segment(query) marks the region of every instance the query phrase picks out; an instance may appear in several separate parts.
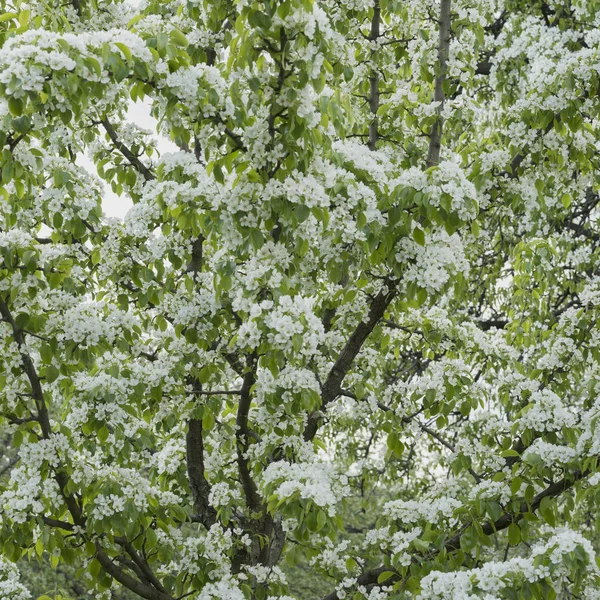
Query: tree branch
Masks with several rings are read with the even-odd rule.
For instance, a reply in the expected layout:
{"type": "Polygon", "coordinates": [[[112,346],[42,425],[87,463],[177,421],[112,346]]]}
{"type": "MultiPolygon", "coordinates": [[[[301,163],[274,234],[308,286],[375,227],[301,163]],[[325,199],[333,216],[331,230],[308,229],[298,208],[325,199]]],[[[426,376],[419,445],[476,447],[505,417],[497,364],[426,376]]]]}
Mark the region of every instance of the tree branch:
{"type": "MultiPolygon", "coordinates": [[[[518,178],[517,170],[521,165],[529,153],[529,148],[525,147],[514,155],[511,161],[509,168],[505,171],[501,172],[500,175],[505,175],[512,179],[518,178]]],[[[554,127],[554,121],[559,122],[563,119],[558,111],[546,126],[540,136],[542,136],[550,132],[554,127]]],[[[589,92],[579,97],[580,101],[589,96],[589,92]]],[[[599,90],[595,90],[596,95],[599,90]]]]}
{"type": "MultiPolygon", "coordinates": [[[[52,433],[48,411],[40,379],[32,359],[27,352],[23,330],[18,327],[5,300],[0,295],[0,314],[5,321],[10,324],[15,342],[18,346],[24,371],[30,384],[38,415],[38,419],[42,432],[42,436],[46,439],[50,438],[52,433]]],[[[55,479],[58,484],[66,504],[76,524],[83,524],[82,511],[75,497],[66,492],[66,488],[68,480],[67,475],[57,469],[55,472],[55,479]]]]}
{"type": "MultiPolygon", "coordinates": [[[[523,519],[525,514],[536,511],[545,497],[556,497],[574,486],[576,482],[588,476],[592,471],[584,472],[577,470],[570,476],[566,476],[561,480],[551,485],[534,497],[530,505],[524,502],[521,504],[519,512],[507,512],[494,522],[487,521],[482,527],[483,533],[488,536],[509,527],[512,522],[517,523],[523,519]]],[[[385,565],[365,572],[357,578],[356,584],[366,586],[376,584],[379,576],[386,571],[392,571],[391,567],[385,565]]],[[[446,552],[452,552],[460,549],[460,541],[466,530],[464,527],[461,531],[446,541],[443,548],[446,552]]],[[[423,561],[433,559],[442,551],[437,549],[424,556],[413,556],[412,561],[423,561]]],[[[390,585],[402,579],[398,573],[385,580],[385,585],[390,585]]],[[[338,600],[337,592],[333,591],[325,596],[321,600],[338,600]]]]}
{"type": "MultiPolygon", "coordinates": [[[[371,151],[376,149],[378,138],[378,119],[377,114],[379,107],[380,98],[379,89],[379,76],[376,69],[373,69],[369,78],[370,93],[369,94],[369,108],[372,115],[372,119],[369,127],[368,146],[371,151]]],[[[380,36],[380,26],[381,12],[379,0],[374,0],[373,13],[371,24],[370,34],[368,39],[375,43],[380,36]]]]}
{"type": "Polygon", "coordinates": [[[209,390],[195,389],[190,392],[196,395],[212,396],[227,395],[239,395],[243,392],[240,390],[209,390]]]}
{"type": "MultiPolygon", "coordinates": [[[[195,511],[194,519],[202,523],[207,530],[217,521],[217,514],[214,508],[210,505],[209,498],[211,487],[205,476],[203,428],[201,419],[189,419],[188,424],[188,430],[186,436],[186,454],[187,470],[195,511]]],[[[201,272],[203,264],[203,250],[204,236],[200,235],[192,242],[191,258],[185,272],[196,274],[201,272]]],[[[187,383],[194,389],[195,394],[208,394],[202,390],[201,382],[190,376],[187,383]]]]}
{"type": "Polygon", "coordinates": [[[198,419],[190,419],[188,423],[188,431],[186,437],[186,451],[187,471],[194,504],[195,515],[207,530],[216,522],[216,512],[209,502],[210,486],[205,477],[204,449],[202,425],[202,421],[198,419]]]}
{"type": "Polygon", "coordinates": [[[250,391],[255,382],[255,374],[252,366],[249,366],[250,370],[244,375],[236,421],[237,427],[236,435],[237,443],[237,459],[240,478],[248,506],[253,510],[258,512],[261,508],[262,502],[256,485],[251,475],[247,459],[245,456],[248,446],[249,428],[248,423],[249,411],[251,403],[251,395],[250,391]]]}
{"type": "Polygon", "coordinates": [[[106,572],[114,579],[139,596],[147,600],[173,600],[172,596],[166,593],[144,584],[125,572],[117,565],[113,561],[104,551],[97,541],[96,546],[97,552],[96,557],[106,572]]]}
{"type": "Polygon", "coordinates": [[[427,161],[427,167],[435,166],[439,163],[441,144],[441,138],[443,125],[442,116],[445,99],[445,93],[443,87],[447,71],[447,61],[449,54],[451,18],[451,0],[441,0],[440,8],[439,29],[438,63],[439,72],[435,78],[434,101],[439,103],[436,109],[438,116],[431,130],[427,161]]]}
{"type": "MultiPolygon", "coordinates": [[[[487,522],[482,526],[483,534],[489,535],[508,528],[512,522],[518,523],[522,519],[525,513],[534,512],[538,509],[543,499],[547,497],[555,497],[574,486],[576,482],[590,475],[589,471],[584,472],[577,470],[569,477],[565,476],[564,478],[548,487],[533,498],[531,505],[523,502],[518,513],[506,513],[494,522],[487,522]]],[[[451,538],[443,545],[448,552],[460,548],[460,539],[464,533],[459,533],[451,538]]]]}
{"type": "Polygon", "coordinates": [[[315,411],[310,414],[303,434],[306,441],[311,441],[316,434],[322,415],[323,409],[341,393],[341,385],[355,358],[358,354],[367,338],[382,318],[386,310],[396,294],[396,290],[393,285],[390,289],[383,289],[375,297],[370,307],[366,321],[361,321],[352,334],[339,355],[322,387],[320,411],[315,411]]]}
{"type": "MultiPolygon", "coordinates": [[[[40,380],[31,357],[25,350],[25,343],[23,330],[18,327],[5,300],[0,295],[0,315],[12,327],[14,340],[18,345],[24,370],[32,389],[32,395],[35,401],[38,412],[38,418],[44,439],[48,439],[52,435],[48,412],[40,380]]],[[[108,574],[128,588],[147,600],[172,600],[171,596],[157,589],[147,586],[133,578],[117,566],[104,552],[99,543],[96,543],[97,551],[97,558],[108,574]]],[[[54,476],[75,525],[85,527],[85,519],[80,506],[75,497],[66,492],[68,478],[66,474],[57,469],[54,476]]],[[[42,517],[45,524],[49,526],[72,530],[74,525],[47,517],[42,517]]]]}
{"type": "MultiPolygon", "coordinates": [[[[446,440],[439,434],[434,430],[427,426],[426,424],[418,422],[419,427],[426,433],[431,437],[436,440],[441,444],[448,449],[453,453],[457,452],[456,451],[453,445],[446,440]]],[[[470,473],[477,483],[481,483],[482,477],[478,474],[469,466],[468,471],[470,473]]]]}
{"type": "Polygon", "coordinates": [[[150,567],[146,559],[141,555],[137,551],[131,542],[124,538],[115,538],[115,542],[122,546],[129,555],[139,571],[140,577],[145,578],[156,590],[167,593],[161,582],[158,579],[150,567]]]}
{"type": "Polygon", "coordinates": [[[194,240],[192,246],[191,259],[188,265],[187,264],[186,272],[190,273],[197,273],[202,270],[203,258],[203,248],[204,236],[200,235],[194,240]]]}
{"type": "Polygon", "coordinates": [[[154,180],[156,178],[152,171],[141,162],[119,138],[111,123],[110,123],[106,117],[101,122],[107,134],[115,146],[136,170],[143,176],[146,181],[154,180]]]}
{"type": "Polygon", "coordinates": [[[51,527],[58,528],[62,529],[66,531],[73,531],[75,526],[73,524],[55,519],[50,517],[42,516],[42,519],[45,525],[47,525],[51,527]]]}

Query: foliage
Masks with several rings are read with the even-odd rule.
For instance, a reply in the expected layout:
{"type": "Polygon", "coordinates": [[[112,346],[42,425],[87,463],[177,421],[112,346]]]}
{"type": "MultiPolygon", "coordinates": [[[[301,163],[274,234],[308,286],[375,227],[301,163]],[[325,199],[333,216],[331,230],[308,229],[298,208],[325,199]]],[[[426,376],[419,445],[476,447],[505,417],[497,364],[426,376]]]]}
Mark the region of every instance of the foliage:
{"type": "Polygon", "coordinates": [[[12,562],[41,558],[57,569],[75,568],[75,578],[97,599],[137,597],[149,600],[292,598],[285,572],[297,562],[328,582],[322,599],[600,598],[597,507],[600,502],[600,335],[599,134],[600,1],[594,0],[146,0],[140,3],[99,0],[3,0],[0,21],[0,419],[19,456],[0,484],[0,596],[17,600],[31,597],[12,562]],[[148,102],[161,130],[180,150],[159,157],[152,134],[125,120],[129,103],[148,102]],[[104,184],[134,205],[122,222],[102,216],[104,184]],[[87,152],[98,172],[90,175],[77,160],[87,152]]]}

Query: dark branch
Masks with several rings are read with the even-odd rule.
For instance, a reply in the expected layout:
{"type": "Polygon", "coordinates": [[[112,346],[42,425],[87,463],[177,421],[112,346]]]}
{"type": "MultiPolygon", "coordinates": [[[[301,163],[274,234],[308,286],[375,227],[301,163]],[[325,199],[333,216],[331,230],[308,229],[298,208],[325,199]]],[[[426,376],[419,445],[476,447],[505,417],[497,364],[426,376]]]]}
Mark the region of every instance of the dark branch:
{"type": "Polygon", "coordinates": [[[139,554],[131,542],[123,538],[115,538],[115,542],[122,546],[126,551],[128,553],[136,567],[135,571],[139,572],[140,576],[147,580],[155,589],[162,592],[166,592],[165,588],[158,579],[143,556],[139,554]]]}
{"type": "Polygon", "coordinates": [[[200,234],[194,241],[192,245],[191,259],[186,269],[186,272],[197,273],[202,270],[203,256],[203,247],[204,237],[200,234]]]}
{"type": "Polygon", "coordinates": [[[43,516],[42,519],[45,525],[47,525],[51,527],[58,528],[68,531],[73,531],[75,526],[73,524],[48,517],[43,516]]]}
{"type": "Polygon", "coordinates": [[[139,596],[147,600],[173,600],[172,596],[143,583],[128,574],[111,560],[98,543],[96,543],[97,552],[96,557],[106,572],[114,579],[139,596]]]}
{"type": "Polygon", "coordinates": [[[309,415],[303,438],[307,441],[312,440],[316,434],[322,415],[323,409],[341,393],[341,385],[351,366],[366,340],[375,327],[380,321],[396,293],[395,286],[388,290],[386,289],[380,291],[372,302],[366,321],[361,321],[352,334],[338,357],[322,387],[320,411],[315,411],[309,415]]]}
{"type": "Polygon", "coordinates": [[[190,419],[188,423],[188,431],[186,437],[186,448],[187,470],[190,486],[194,503],[195,518],[203,524],[208,530],[216,521],[216,512],[209,503],[210,485],[205,477],[204,449],[202,425],[202,421],[197,419],[190,419]]]}
{"type": "MultiPolygon", "coordinates": [[[[368,146],[370,150],[375,150],[377,145],[378,137],[378,119],[377,114],[379,107],[380,98],[379,89],[379,76],[375,68],[373,69],[369,79],[370,92],[369,95],[369,107],[372,117],[369,127],[368,146]]],[[[380,36],[380,26],[381,12],[379,0],[375,0],[373,8],[373,17],[371,23],[370,35],[368,39],[374,43],[380,36]]]]}
{"type": "MultiPolygon", "coordinates": [[[[32,395],[35,402],[38,415],[37,419],[42,431],[42,436],[46,439],[50,438],[52,433],[48,411],[40,379],[32,359],[26,351],[26,347],[23,329],[18,327],[5,300],[0,296],[0,314],[5,321],[10,324],[15,342],[18,346],[25,375],[30,383],[32,395]]],[[[63,471],[56,470],[55,477],[68,508],[76,524],[83,524],[82,511],[75,497],[66,492],[68,477],[63,471]]]]}
{"type": "MultiPolygon", "coordinates": [[[[507,512],[494,522],[487,522],[482,526],[483,534],[489,535],[507,528],[514,522],[517,523],[522,520],[525,514],[529,512],[535,512],[539,507],[543,499],[547,497],[554,497],[558,496],[573,486],[576,482],[589,475],[589,472],[584,472],[577,470],[569,477],[566,476],[559,481],[551,485],[534,497],[530,506],[524,502],[521,504],[519,513],[511,513],[507,512]]],[[[448,551],[457,550],[460,546],[460,539],[464,533],[459,533],[451,538],[445,543],[444,548],[448,551]]]]}
{"type": "MultiPolygon", "coordinates": [[[[534,497],[530,505],[524,502],[520,505],[520,512],[507,512],[495,521],[485,523],[482,527],[483,533],[488,536],[508,528],[512,522],[517,523],[523,519],[525,514],[537,511],[544,497],[556,497],[575,485],[575,483],[589,475],[591,471],[583,472],[577,470],[570,476],[566,476],[561,480],[551,485],[534,497]]],[[[376,584],[379,576],[384,572],[393,570],[388,566],[382,566],[365,572],[357,578],[356,584],[364,586],[376,584]]],[[[462,528],[461,531],[446,541],[443,548],[446,552],[452,552],[460,549],[460,541],[467,528],[462,528]]],[[[421,562],[435,558],[441,551],[436,549],[425,556],[413,556],[413,561],[421,562]]],[[[385,584],[390,585],[402,579],[398,573],[385,580],[385,584]]],[[[322,598],[322,600],[337,600],[337,592],[334,591],[322,598]]]]}
{"type": "Polygon", "coordinates": [[[260,510],[262,502],[256,485],[251,475],[247,459],[245,455],[248,447],[248,439],[250,435],[248,421],[251,402],[251,389],[255,382],[255,375],[252,366],[249,366],[249,371],[245,374],[242,385],[236,421],[237,427],[236,437],[237,439],[237,459],[240,478],[248,506],[255,511],[260,510]]]}
{"type": "Polygon", "coordinates": [[[105,118],[101,120],[101,122],[109,137],[115,146],[136,170],[143,176],[146,181],[154,180],[156,178],[150,169],[143,164],[119,138],[111,123],[105,118]]]}

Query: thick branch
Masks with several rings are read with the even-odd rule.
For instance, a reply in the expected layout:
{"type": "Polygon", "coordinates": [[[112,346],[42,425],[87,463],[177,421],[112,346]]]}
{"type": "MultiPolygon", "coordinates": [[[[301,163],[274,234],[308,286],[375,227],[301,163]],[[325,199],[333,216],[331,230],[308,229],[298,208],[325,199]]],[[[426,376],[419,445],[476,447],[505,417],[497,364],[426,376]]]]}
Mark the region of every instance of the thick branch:
{"type": "MultiPolygon", "coordinates": [[[[530,506],[524,502],[521,505],[519,513],[506,513],[494,522],[487,522],[482,526],[483,534],[489,535],[507,528],[514,522],[517,523],[522,520],[525,513],[534,512],[538,509],[543,499],[547,497],[554,497],[558,496],[573,486],[576,482],[589,475],[589,472],[582,472],[578,470],[568,477],[566,476],[561,480],[551,485],[534,497],[530,506]]],[[[464,533],[459,533],[448,540],[444,546],[447,551],[451,551],[460,548],[460,539],[464,533]]]]}
{"type": "Polygon", "coordinates": [[[115,560],[127,568],[134,573],[140,582],[146,586],[151,586],[150,582],[144,575],[140,568],[135,562],[123,555],[119,555],[115,557],[115,560]]]}
{"type": "Polygon", "coordinates": [[[42,431],[43,436],[47,438],[50,436],[51,431],[47,409],[40,379],[38,375],[33,362],[26,350],[25,338],[23,330],[18,327],[4,299],[0,297],[0,314],[4,320],[11,326],[14,340],[18,346],[25,375],[29,381],[38,412],[38,417],[42,431]]]}
{"type": "Polygon", "coordinates": [[[432,128],[430,136],[428,155],[427,162],[427,167],[438,165],[440,156],[442,128],[443,127],[442,116],[442,112],[444,107],[445,95],[443,87],[447,71],[447,62],[449,54],[451,18],[451,0],[441,0],[439,26],[438,67],[439,71],[435,77],[434,101],[438,103],[437,110],[437,118],[432,128]]]}
{"type": "Polygon", "coordinates": [[[45,525],[56,528],[62,529],[66,531],[73,531],[75,526],[73,524],[55,519],[50,517],[42,516],[42,519],[45,525]]]}
{"type": "Polygon", "coordinates": [[[252,475],[246,454],[248,449],[248,439],[253,435],[249,428],[249,413],[252,400],[251,390],[256,380],[256,371],[257,356],[253,354],[247,358],[247,371],[243,378],[236,420],[237,429],[236,434],[236,446],[239,477],[244,493],[246,504],[250,512],[250,518],[242,518],[242,525],[251,531],[253,539],[251,546],[237,551],[232,562],[232,569],[234,573],[239,572],[244,564],[272,566],[278,562],[285,543],[286,536],[280,521],[274,519],[265,509],[264,503],[252,475]]]}
{"type": "Polygon", "coordinates": [[[248,505],[251,509],[256,511],[260,510],[262,502],[255,483],[251,475],[247,459],[245,455],[248,447],[249,428],[248,423],[249,413],[251,402],[251,395],[250,391],[255,382],[255,375],[251,365],[249,371],[244,376],[236,420],[237,428],[236,436],[237,440],[237,459],[240,478],[248,505]]]}
{"type": "Polygon", "coordinates": [[[492,64],[490,60],[483,60],[478,63],[476,68],[475,73],[481,75],[489,75],[491,71],[492,64]]]}
{"type": "Polygon", "coordinates": [[[197,419],[191,419],[188,423],[188,431],[186,437],[186,449],[187,471],[194,504],[195,516],[208,530],[216,521],[216,511],[210,506],[209,502],[210,486],[205,477],[204,452],[202,421],[197,419]]]}
{"type": "Polygon", "coordinates": [[[309,415],[306,427],[304,431],[304,439],[308,441],[312,440],[316,434],[322,415],[323,409],[341,393],[341,385],[351,366],[367,338],[381,319],[396,293],[395,287],[388,290],[381,290],[374,299],[369,310],[366,321],[361,321],[352,334],[338,357],[322,387],[321,398],[321,411],[315,411],[309,415]]]}
{"type": "MultiPolygon", "coordinates": [[[[369,80],[370,87],[369,100],[369,108],[372,115],[372,119],[369,127],[368,148],[375,151],[378,139],[378,121],[377,114],[379,107],[380,98],[379,91],[379,76],[375,67],[371,73],[369,80]]],[[[379,0],[374,0],[373,17],[371,23],[370,35],[368,39],[372,42],[376,42],[380,35],[380,25],[381,13],[379,0]]]]}
{"type": "Polygon", "coordinates": [[[131,542],[123,538],[115,538],[115,541],[125,549],[139,570],[140,576],[146,579],[153,587],[162,592],[166,592],[165,588],[158,579],[143,556],[139,554],[131,542]]]}
{"type": "MultiPolygon", "coordinates": [[[[209,498],[211,487],[205,476],[203,428],[201,419],[190,419],[188,423],[188,430],[186,436],[186,449],[187,471],[194,504],[195,515],[193,519],[201,522],[207,530],[217,521],[217,515],[215,509],[210,505],[209,498]]],[[[203,247],[204,237],[200,234],[192,243],[191,259],[186,269],[187,272],[194,274],[201,272],[203,263],[203,247]]],[[[197,394],[203,393],[201,383],[190,376],[188,382],[197,394]]]]}
{"type": "Polygon", "coordinates": [[[202,270],[203,258],[203,247],[204,237],[200,234],[194,241],[192,245],[191,259],[186,269],[187,272],[196,273],[200,272],[202,270]]]}
{"type": "Polygon", "coordinates": [[[139,596],[147,600],[173,600],[172,596],[166,593],[156,589],[137,580],[128,574],[111,560],[109,556],[105,553],[99,544],[96,544],[97,552],[96,558],[107,573],[114,579],[139,596]]]}
{"type": "MultiPolygon", "coordinates": [[[[27,352],[23,330],[17,326],[9,308],[4,299],[0,296],[0,314],[5,321],[10,324],[13,333],[13,337],[19,349],[24,372],[30,384],[32,392],[32,396],[36,404],[36,408],[38,412],[38,420],[42,431],[42,435],[46,440],[50,437],[52,432],[46,403],[40,379],[32,359],[27,352]]],[[[55,479],[58,484],[66,504],[76,524],[80,524],[83,522],[81,509],[75,498],[66,492],[66,488],[68,479],[65,473],[57,470],[55,473],[55,479]]]]}
{"type": "Polygon", "coordinates": [[[154,180],[155,176],[150,169],[143,164],[119,138],[111,123],[105,118],[101,120],[101,122],[109,137],[115,146],[136,170],[143,176],[146,181],[154,180]]]}

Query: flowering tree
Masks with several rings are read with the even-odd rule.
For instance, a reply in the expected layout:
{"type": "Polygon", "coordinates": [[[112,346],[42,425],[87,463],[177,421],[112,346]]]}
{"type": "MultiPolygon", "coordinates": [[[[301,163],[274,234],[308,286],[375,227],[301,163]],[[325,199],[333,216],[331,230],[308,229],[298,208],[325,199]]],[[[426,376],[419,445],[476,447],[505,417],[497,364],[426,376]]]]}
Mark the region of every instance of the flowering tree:
{"type": "Polygon", "coordinates": [[[188,0],[148,0],[139,4],[105,0],[5,0],[0,18],[0,346],[0,410],[2,426],[19,452],[11,471],[0,475],[0,596],[17,600],[31,598],[12,563],[29,558],[78,566],[78,583],[102,600],[119,587],[144,600],[290,598],[296,595],[286,567],[300,559],[329,582],[323,599],[600,598],[597,507],[600,502],[600,314],[599,154],[600,4],[597,0],[188,0]],[[160,129],[180,150],[159,157],[152,134],[125,120],[128,105],[141,100],[149,104],[160,129]],[[102,216],[103,184],[134,203],[123,222],[102,216]],[[98,175],[79,166],[77,158],[87,151],[98,175]]]}

